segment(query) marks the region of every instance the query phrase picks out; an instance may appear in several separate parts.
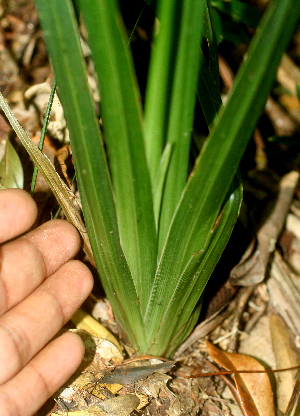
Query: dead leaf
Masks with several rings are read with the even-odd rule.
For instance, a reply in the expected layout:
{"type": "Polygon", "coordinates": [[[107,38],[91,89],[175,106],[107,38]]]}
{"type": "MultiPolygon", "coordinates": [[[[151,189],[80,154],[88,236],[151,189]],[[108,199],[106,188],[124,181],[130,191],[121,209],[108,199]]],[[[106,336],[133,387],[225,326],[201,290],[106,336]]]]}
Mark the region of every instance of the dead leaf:
{"type": "Polygon", "coordinates": [[[58,149],[55,155],[55,167],[58,172],[62,171],[61,172],[69,187],[71,187],[72,178],[69,178],[68,171],[69,166],[73,167],[73,162],[71,144],[67,144],[58,149]]]}
{"type": "MultiPolygon", "coordinates": [[[[269,378],[267,373],[238,373],[233,375],[238,393],[241,408],[245,416],[275,416],[275,412],[272,389],[269,378]]],[[[217,363],[226,369],[232,371],[262,371],[266,369],[255,359],[249,356],[233,353],[228,353],[220,350],[208,341],[206,341],[209,354],[217,363]]]]}
{"type": "Polygon", "coordinates": [[[110,399],[104,400],[100,405],[91,406],[88,408],[76,411],[64,412],[55,413],[51,413],[51,416],[128,416],[139,406],[140,402],[139,398],[134,394],[125,394],[110,399]]]}
{"type": "Polygon", "coordinates": [[[278,192],[276,198],[268,208],[270,212],[266,220],[260,228],[257,234],[258,247],[253,240],[238,265],[233,268],[230,275],[230,280],[233,285],[249,286],[263,282],[271,254],[274,252],[277,240],[284,226],[285,222],[295,190],[299,180],[299,172],[292,171],[283,176],[279,184],[278,192]]]}
{"type": "Polygon", "coordinates": [[[105,376],[99,380],[100,383],[111,384],[130,384],[135,382],[147,378],[151,374],[155,372],[168,372],[175,365],[175,361],[161,362],[157,362],[153,364],[147,360],[122,365],[115,368],[109,375],[105,376]]]}
{"type": "Polygon", "coordinates": [[[299,406],[300,386],[300,380],[299,382],[300,375],[300,371],[298,370],[296,377],[297,379],[294,387],[293,392],[290,399],[286,410],[284,416],[291,416],[293,413],[293,416],[295,416],[298,408],[298,412],[299,410],[299,406]],[[296,408],[295,410],[295,406],[297,406],[296,408]]]}
{"type": "Polygon", "coordinates": [[[283,319],[295,338],[300,336],[299,318],[300,314],[300,284],[299,280],[292,270],[284,260],[278,251],[275,251],[273,260],[271,264],[270,273],[267,283],[268,292],[270,297],[270,302],[272,306],[283,319]]]}
{"type": "Polygon", "coordinates": [[[127,416],[128,415],[139,406],[140,402],[139,398],[134,394],[125,394],[103,401],[100,406],[103,410],[109,415],[127,416]]]}
{"type": "MultiPolygon", "coordinates": [[[[270,319],[270,326],[272,338],[272,343],[276,361],[276,367],[279,368],[293,367],[299,364],[298,355],[293,347],[291,338],[286,326],[281,318],[273,313],[270,319]]],[[[277,406],[283,413],[286,409],[293,391],[297,369],[292,371],[284,372],[280,372],[276,374],[277,384],[277,406]]]]}

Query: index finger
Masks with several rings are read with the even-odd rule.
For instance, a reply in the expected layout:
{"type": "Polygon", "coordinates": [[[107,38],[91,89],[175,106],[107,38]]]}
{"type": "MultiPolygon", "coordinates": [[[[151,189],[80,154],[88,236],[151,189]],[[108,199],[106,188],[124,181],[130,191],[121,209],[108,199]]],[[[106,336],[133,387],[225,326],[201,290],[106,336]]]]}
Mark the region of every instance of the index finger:
{"type": "Polygon", "coordinates": [[[0,243],[7,241],[27,231],[35,222],[37,215],[37,207],[35,203],[28,193],[20,189],[5,189],[0,191],[0,243]]]}

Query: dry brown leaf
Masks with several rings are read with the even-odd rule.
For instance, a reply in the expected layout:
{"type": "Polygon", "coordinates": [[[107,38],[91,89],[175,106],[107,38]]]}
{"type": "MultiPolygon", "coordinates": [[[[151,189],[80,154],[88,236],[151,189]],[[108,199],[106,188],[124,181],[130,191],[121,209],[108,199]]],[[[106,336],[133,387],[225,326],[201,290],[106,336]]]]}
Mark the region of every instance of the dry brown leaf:
{"type": "Polygon", "coordinates": [[[249,286],[263,282],[271,254],[274,252],[278,238],[284,226],[285,222],[295,190],[299,180],[299,172],[292,171],[282,177],[280,181],[277,195],[275,200],[268,208],[269,212],[266,220],[260,228],[257,234],[257,248],[254,241],[252,241],[238,265],[233,268],[230,274],[230,280],[233,285],[249,286]]]}
{"type": "MultiPolygon", "coordinates": [[[[270,318],[270,325],[273,349],[275,354],[277,368],[282,368],[293,367],[299,364],[299,359],[288,330],[282,319],[273,313],[270,318]]],[[[279,410],[285,412],[293,391],[297,370],[292,370],[287,372],[280,372],[276,374],[277,384],[277,402],[279,410]]]]}
{"type": "MultiPolygon", "coordinates": [[[[269,378],[267,373],[238,373],[233,375],[240,401],[240,405],[242,410],[246,416],[275,416],[275,412],[272,389],[269,378]]],[[[208,341],[206,342],[209,354],[213,360],[226,369],[230,371],[265,371],[264,367],[256,360],[252,357],[240,354],[223,352],[208,341]]]]}

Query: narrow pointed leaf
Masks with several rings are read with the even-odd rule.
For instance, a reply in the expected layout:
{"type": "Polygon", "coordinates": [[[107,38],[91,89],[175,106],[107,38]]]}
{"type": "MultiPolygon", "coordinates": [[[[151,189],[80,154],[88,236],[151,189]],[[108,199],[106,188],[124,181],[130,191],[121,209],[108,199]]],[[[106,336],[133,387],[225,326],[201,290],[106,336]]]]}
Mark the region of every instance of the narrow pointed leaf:
{"type": "Polygon", "coordinates": [[[176,49],[176,37],[173,35],[180,24],[180,11],[178,6],[179,0],[171,1],[155,1],[155,14],[161,21],[162,16],[166,16],[166,19],[162,19],[160,26],[159,33],[155,40],[155,46],[151,55],[145,102],[145,136],[146,154],[148,162],[152,184],[154,183],[162,154],[166,141],[169,106],[172,85],[174,66],[174,52],[176,49]]]}
{"type": "Polygon", "coordinates": [[[160,163],[158,169],[154,184],[153,183],[154,209],[156,225],[158,229],[158,223],[159,219],[164,188],[167,172],[169,167],[172,150],[172,143],[167,143],[163,152],[160,163]]]}
{"type": "MultiPolygon", "coordinates": [[[[51,91],[46,109],[46,111],[42,129],[41,134],[39,141],[38,148],[42,151],[43,149],[45,137],[50,119],[51,114],[51,110],[53,102],[56,89],[56,82],[55,77],[53,83],[51,90],[51,91]]],[[[35,187],[38,171],[38,167],[35,165],[32,179],[31,184],[31,195],[33,194],[35,187]]]]}
{"type": "Polygon", "coordinates": [[[183,1],[177,0],[173,2],[160,1],[158,5],[158,13],[160,20],[160,31],[157,37],[151,57],[145,107],[145,137],[148,161],[153,182],[155,178],[164,144],[168,142],[174,144],[166,179],[159,223],[158,248],[159,256],[161,251],[169,228],[170,222],[186,182],[189,156],[191,134],[194,114],[195,96],[197,81],[200,52],[199,48],[202,34],[201,29],[204,6],[204,0],[189,0],[183,1]]]}
{"type": "Polygon", "coordinates": [[[177,29],[179,38],[178,42],[172,89],[172,95],[170,101],[170,106],[167,136],[167,141],[174,144],[170,165],[168,170],[162,203],[159,225],[159,255],[160,255],[176,208],[186,183],[190,149],[191,135],[194,117],[194,111],[196,99],[196,89],[199,71],[200,47],[202,35],[202,28],[203,14],[205,7],[204,1],[194,0],[185,0],[182,4],[180,27],[177,29]]]}
{"type": "Polygon", "coordinates": [[[201,296],[191,314],[187,319],[177,330],[173,337],[170,341],[168,346],[166,350],[166,356],[172,357],[178,348],[183,342],[189,336],[196,325],[198,321],[201,311],[202,306],[203,296],[201,296]]]}
{"type": "Polygon", "coordinates": [[[220,257],[227,243],[234,225],[238,216],[242,199],[242,192],[241,179],[237,175],[231,187],[231,191],[205,246],[199,252],[193,253],[181,275],[177,279],[176,285],[172,294],[165,287],[165,293],[168,304],[163,302],[162,309],[159,308],[160,296],[156,301],[156,305],[153,311],[151,308],[145,319],[154,323],[160,319],[159,329],[149,323],[150,338],[152,341],[150,348],[151,353],[155,355],[157,346],[164,349],[164,354],[169,356],[175,344],[165,336],[166,331],[176,334],[177,342],[181,341],[185,338],[179,338],[179,331],[185,336],[185,328],[193,312],[190,306],[192,304],[195,306],[199,300],[208,280],[220,257]],[[153,333],[150,332],[153,327],[153,333]]]}
{"type": "Polygon", "coordinates": [[[204,24],[205,34],[207,42],[209,59],[209,68],[218,89],[220,88],[219,83],[219,71],[218,50],[218,46],[214,23],[213,18],[213,14],[211,4],[211,0],[206,0],[204,18],[204,24]]]}
{"type": "Polygon", "coordinates": [[[221,96],[216,83],[210,70],[207,62],[201,50],[201,55],[200,72],[198,81],[197,94],[205,119],[209,128],[211,128],[213,123],[216,119],[219,110],[222,104],[221,96]]]}
{"type": "Polygon", "coordinates": [[[83,15],[88,33],[88,40],[91,48],[93,61],[97,72],[101,95],[100,110],[115,196],[117,214],[121,244],[133,276],[139,296],[141,307],[147,302],[147,295],[152,285],[157,265],[156,231],[155,226],[152,196],[149,173],[146,160],[142,128],[142,109],[132,61],[120,15],[115,0],[96,0],[92,1],[76,0],[83,15]]]}
{"type": "Polygon", "coordinates": [[[177,285],[178,276],[182,274],[193,253],[197,253],[206,247],[208,237],[218,216],[222,201],[228,190],[264,105],[273,81],[282,55],[291,37],[300,14],[300,3],[296,0],[288,0],[284,2],[275,1],[270,4],[252,41],[248,53],[247,59],[240,69],[236,79],[230,96],[201,152],[176,211],[161,258],[148,308],[147,321],[152,328],[150,332],[154,334],[161,324],[161,320],[158,314],[154,320],[153,315],[158,305],[164,312],[177,285]],[[168,285],[164,284],[168,275],[168,285]]]}
{"type": "Polygon", "coordinates": [[[115,206],[110,178],[100,130],[93,103],[87,82],[87,75],[79,38],[76,17],[72,4],[70,0],[63,1],[57,0],[46,2],[42,0],[36,0],[48,50],[51,57],[58,85],[60,98],[63,105],[67,122],[70,132],[73,154],[85,219],[97,267],[105,290],[119,319],[124,327],[133,345],[143,344],[143,324],[136,289],[129,268],[121,248],[115,206]],[[142,337],[138,342],[136,337],[142,337]],[[135,317],[134,321],[129,318],[135,317]]]}
{"type": "Polygon", "coordinates": [[[206,3],[204,19],[204,24],[209,51],[208,62],[202,50],[200,52],[200,72],[198,81],[197,94],[201,107],[209,129],[211,129],[213,122],[216,121],[217,114],[222,104],[220,92],[218,53],[217,35],[216,34],[213,18],[213,14],[211,9],[210,0],[207,0],[206,3]]]}

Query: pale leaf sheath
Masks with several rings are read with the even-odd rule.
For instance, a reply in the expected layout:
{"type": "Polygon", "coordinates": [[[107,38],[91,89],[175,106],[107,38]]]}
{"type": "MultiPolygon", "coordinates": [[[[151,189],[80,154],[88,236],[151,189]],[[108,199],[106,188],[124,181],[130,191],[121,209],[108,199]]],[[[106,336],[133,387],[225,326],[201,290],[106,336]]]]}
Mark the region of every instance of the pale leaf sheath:
{"type": "Polygon", "coordinates": [[[62,180],[58,174],[50,161],[38,148],[33,142],[16,118],[0,92],[0,105],[10,123],[11,126],[17,135],[35,164],[41,172],[63,210],[68,221],[76,227],[82,237],[84,244],[84,250],[92,264],[94,264],[93,256],[86,229],[79,215],[72,202],[75,200],[75,196],[62,180]]]}

